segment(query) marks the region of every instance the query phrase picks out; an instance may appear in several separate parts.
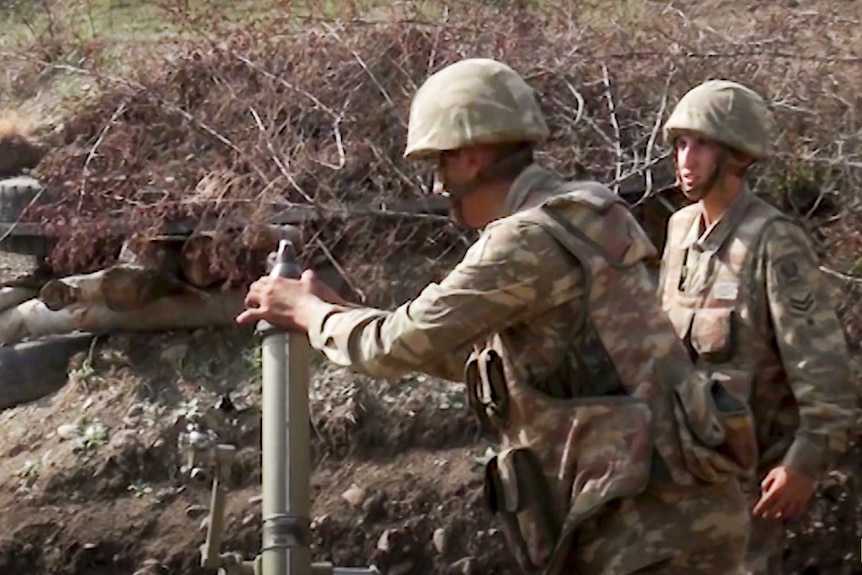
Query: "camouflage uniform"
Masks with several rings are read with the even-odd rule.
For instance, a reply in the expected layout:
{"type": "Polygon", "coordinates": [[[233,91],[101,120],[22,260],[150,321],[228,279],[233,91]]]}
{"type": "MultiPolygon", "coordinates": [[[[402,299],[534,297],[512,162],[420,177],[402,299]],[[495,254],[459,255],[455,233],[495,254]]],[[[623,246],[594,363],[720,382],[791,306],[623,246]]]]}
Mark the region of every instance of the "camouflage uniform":
{"type": "MultiPolygon", "coordinates": [[[[710,229],[704,229],[701,204],[690,205],[671,216],[662,264],[660,290],[662,305],[702,371],[720,379],[739,396],[750,403],[755,419],[759,459],[755,480],[746,486],[750,507],[759,499],[759,482],[775,465],[784,465],[817,480],[836,455],[846,448],[856,398],[850,385],[847,349],[842,330],[831,303],[814,252],[802,229],[745,187],[710,229]]],[[[674,131],[689,129],[759,159],[767,155],[769,119],[761,120],[768,113],[758,95],[734,83],[713,81],[696,88],[683,99],[666,126],[671,137],[674,131]]],[[[781,573],[784,527],[782,521],[753,518],[747,566],[750,573],[781,573]]]]}
{"type": "MultiPolygon", "coordinates": [[[[737,574],[747,538],[748,524],[744,498],[734,478],[745,462],[745,422],[751,419],[743,403],[698,374],[659,306],[644,263],[656,251],[621,200],[595,182],[568,182],[533,164],[512,183],[500,218],[488,225],[460,263],[439,283],[430,284],[413,300],[390,312],[327,304],[314,308],[309,340],[333,362],[378,377],[395,377],[414,370],[452,380],[466,379],[471,405],[485,427],[497,433],[502,448],[486,468],[486,497],[498,514],[520,565],[531,572],[601,574],[652,573],[737,574]],[[718,454],[721,448],[744,455],[740,458],[718,454]],[[732,437],[742,437],[740,450],[732,437]]],[[[491,60],[463,60],[431,77],[413,102],[407,156],[414,157],[475,142],[490,143],[506,138],[539,141],[547,132],[529,88],[511,69],[491,60]],[[425,99],[433,96],[434,122],[425,118],[425,99]]]]}

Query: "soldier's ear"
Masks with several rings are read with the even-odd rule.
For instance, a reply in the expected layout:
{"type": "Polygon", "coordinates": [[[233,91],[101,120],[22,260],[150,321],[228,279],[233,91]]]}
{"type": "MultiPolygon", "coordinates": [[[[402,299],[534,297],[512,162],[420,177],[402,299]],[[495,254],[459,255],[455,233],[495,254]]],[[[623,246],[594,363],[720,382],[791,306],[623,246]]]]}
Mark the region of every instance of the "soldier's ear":
{"type": "Polygon", "coordinates": [[[755,163],[756,159],[752,156],[743,152],[731,150],[728,156],[728,167],[735,175],[740,177],[744,176],[750,167],[755,163]]]}
{"type": "Polygon", "coordinates": [[[461,156],[461,166],[467,176],[471,180],[478,177],[491,167],[496,162],[496,150],[490,146],[477,146],[466,147],[460,150],[461,156]]]}

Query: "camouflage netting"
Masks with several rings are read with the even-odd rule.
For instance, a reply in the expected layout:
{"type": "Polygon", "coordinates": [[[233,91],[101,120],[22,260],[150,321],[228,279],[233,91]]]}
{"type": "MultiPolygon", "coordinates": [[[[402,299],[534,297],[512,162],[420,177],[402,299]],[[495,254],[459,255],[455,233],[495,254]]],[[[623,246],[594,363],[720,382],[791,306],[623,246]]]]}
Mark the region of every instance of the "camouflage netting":
{"type": "MultiPolygon", "coordinates": [[[[312,205],[324,212],[413,198],[427,191],[428,167],[402,161],[410,97],[426,76],[462,57],[481,56],[500,58],[519,71],[538,92],[553,134],[541,160],[570,174],[614,182],[651,167],[658,170],[652,179],[668,179],[670,170],[659,128],[677,99],[692,86],[708,78],[736,78],[762,93],[772,103],[780,130],[777,140],[778,158],[757,170],[757,187],[779,203],[811,218],[811,227],[830,247],[830,267],[851,274],[860,244],[858,218],[851,217],[862,172],[859,119],[862,60],[852,52],[859,26],[832,7],[814,12],[763,5],[720,23],[699,22],[696,9],[640,6],[610,22],[600,18],[600,9],[543,3],[541,11],[513,1],[453,7],[432,22],[408,5],[377,20],[307,21],[298,32],[287,16],[240,30],[220,31],[195,22],[197,37],[162,60],[141,66],[138,78],[109,78],[93,73],[104,94],[65,125],[64,145],[52,151],[38,168],[39,176],[62,194],[56,204],[31,211],[28,217],[41,219],[58,242],[51,261],[56,270],[66,273],[92,269],[112,257],[101,241],[109,223],[123,222],[139,234],[156,230],[165,220],[202,219],[242,227],[245,244],[228,235],[211,247],[236,280],[255,272],[234,267],[263,217],[293,204],[312,205]],[[813,29],[830,31],[829,36],[809,34],[813,29]]],[[[446,269],[470,237],[440,219],[366,217],[309,226],[310,249],[341,262],[356,287],[368,286],[392,271],[407,291],[446,269]]],[[[370,302],[391,303],[383,294],[370,293],[370,302]]]]}

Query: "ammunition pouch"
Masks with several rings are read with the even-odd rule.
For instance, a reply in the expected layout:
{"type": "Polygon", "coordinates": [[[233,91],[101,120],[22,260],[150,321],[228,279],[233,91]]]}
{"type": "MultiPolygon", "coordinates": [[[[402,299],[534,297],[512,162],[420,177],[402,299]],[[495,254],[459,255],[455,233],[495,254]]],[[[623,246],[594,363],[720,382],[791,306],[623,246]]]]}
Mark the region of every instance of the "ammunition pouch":
{"type": "Polygon", "coordinates": [[[752,413],[746,403],[726,388],[723,382],[717,379],[703,377],[698,374],[698,378],[690,378],[676,390],[674,409],[679,428],[682,451],[687,469],[700,480],[709,483],[718,483],[734,478],[744,482],[753,476],[757,462],[756,430],[752,413]]]}
{"type": "Polygon", "coordinates": [[[564,400],[552,398],[528,386],[509,379],[501,357],[491,348],[472,355],[467,365],[466,378],[472,408],[487,429],[496,433],[501,442],[502,450],[488,462],[485,473],[485,497],[490,509],[501,517],[506,537],[523,572],[553,575],[562,572],[573,548],[578,528],[613,499],[638,495],[645,489],[650,477],[650,464],[654,448],[651,411],[645,402],[629,396],[619,396],[564,400]]]}

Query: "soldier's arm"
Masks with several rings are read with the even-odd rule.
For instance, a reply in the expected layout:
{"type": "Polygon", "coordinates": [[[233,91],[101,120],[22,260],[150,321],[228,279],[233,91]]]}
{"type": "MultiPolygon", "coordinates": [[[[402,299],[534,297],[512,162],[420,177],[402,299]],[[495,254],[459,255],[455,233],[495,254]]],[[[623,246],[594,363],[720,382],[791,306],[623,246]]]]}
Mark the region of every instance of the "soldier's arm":
{"type": "Polygon", "coordinates": [[[802,229],[789,222],[777,221],[768,229],[763,252],[768,303],[777,343],[788,378],[799,408],[800,424],[793,442],[783,460],[783,464],[816,480],[834,460],[835,456],[846,449],[850,429],[854,422],[856,397],[851,384],[848,351],[842,329],[829,296],[825,279],[817,264],[817,257],[802,229]]]}
{"type": "Polygon", "coordinates": [[[353,309],[323,303],[313,309],[309,337],[312,344],[335,363],[377,377],[396,377],[412,371],[420,371],[451,380],[461,381],[465,360],[474,344],[493,333],[558,306],[583,294],[583,272],[553,239],[534,224],[523,222],[500,222],[487,228],[478,242],[469,249],[465,257],[442,282],[428,285],[417,298],[390,312],[367,308],[353,309]]]}

